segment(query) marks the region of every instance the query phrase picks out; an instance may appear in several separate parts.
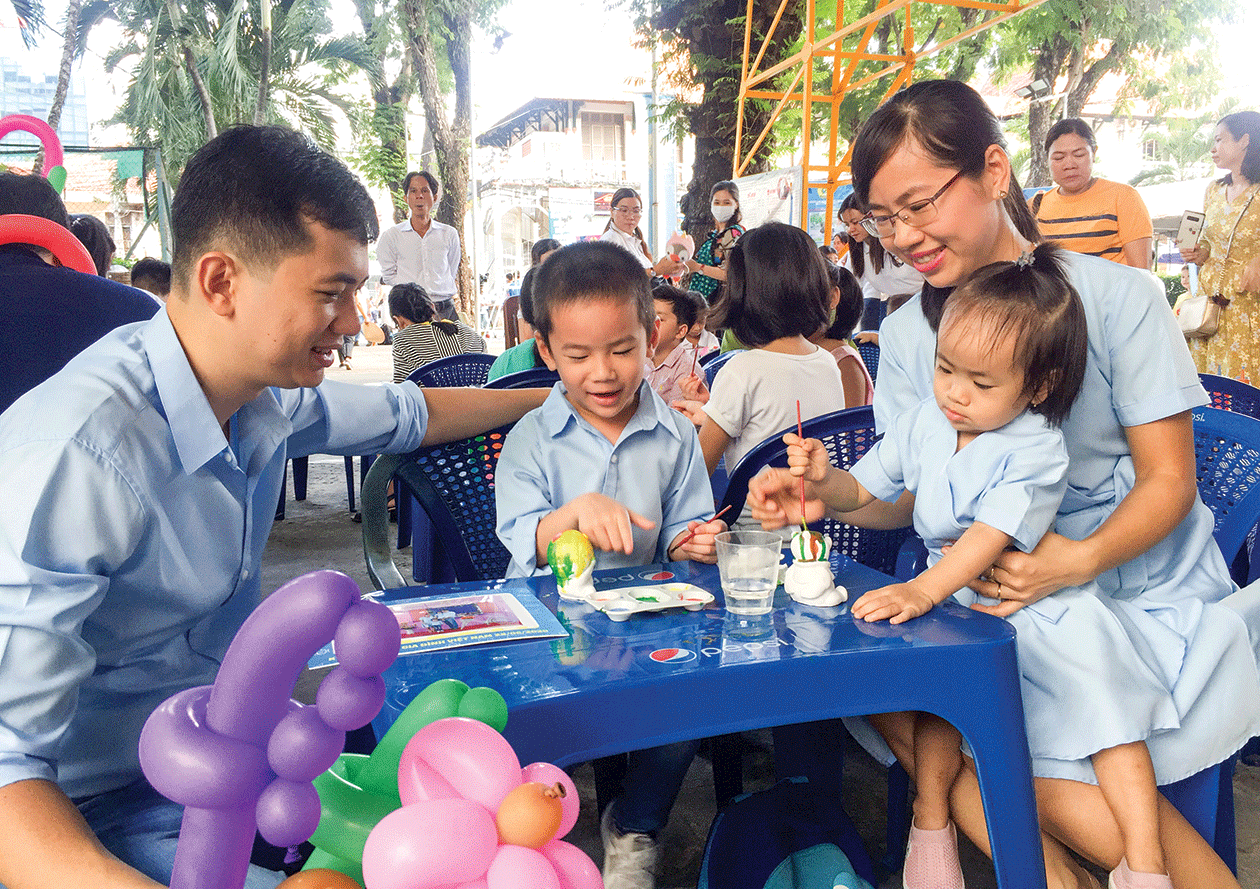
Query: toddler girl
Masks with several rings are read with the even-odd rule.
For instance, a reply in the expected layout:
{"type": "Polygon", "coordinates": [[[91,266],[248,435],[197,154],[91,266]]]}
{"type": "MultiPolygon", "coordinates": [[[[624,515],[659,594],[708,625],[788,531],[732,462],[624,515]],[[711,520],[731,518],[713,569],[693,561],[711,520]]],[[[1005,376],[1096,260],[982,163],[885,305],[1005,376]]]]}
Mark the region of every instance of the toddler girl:
{"type": "MultiPolygon", "coordinates": [[[[1051,527],[1066,488],[1067,453],[1059,427],[1071,409],[1085,376],[1087,336],[1084,308],[1059,266],[1058,249],[1044,244],[1017,261],[987,265],[950,296],[939,325],[932,397],[892,422],[886,435],[848,473],[830,466],[821,442],[788,436],[790,469],[766,472],[749,487],[754,516],[775,528],[792,519],[787,510],[800,494],[800,475],[807,479],[807,518],[816,518],[823,508],[847,513],[876,499],[893,500],[906,490],[915,494],[914,525],[928,546],[930,567],[917,578],[869,592],[852,605],[855,618],[899,623],[917,617],[951,596],[965,605],[997,605],[967,588],[1010,545],[1028,553],[1051,527]]],[[[1105,799],[1121,829],[1125,856],[1111,878],[1111,887],[1171,887],[1160,846],[1155,775],[1144,740],[1154,732],[1176,727],[1179,718],[1155,654],[1134,645],[1126,603],[1096,593],[1092,585],[1065,589],[1013,613],[1009,619],[1016,627],[1026,721],[1033,756],[1070,761],[1089,754],[1105,799]]],[[[907,889],[963,886],[947,798],[962,764],[957,732],[940,718],[920,713],[915,720],[915,813],[903,879],[907,889]]]]}

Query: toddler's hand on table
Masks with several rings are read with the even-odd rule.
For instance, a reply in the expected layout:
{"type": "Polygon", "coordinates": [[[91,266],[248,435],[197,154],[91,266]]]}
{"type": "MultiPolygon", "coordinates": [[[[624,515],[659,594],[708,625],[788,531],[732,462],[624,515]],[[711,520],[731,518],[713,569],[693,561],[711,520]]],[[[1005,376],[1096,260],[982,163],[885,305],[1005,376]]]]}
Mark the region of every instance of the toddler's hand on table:
{"type": "Polygon", "coordinates": [[[716,551],[715,536],[729,529],[727,523],[719,518],[707,522],[693,521],[689,522],[687,531],[679,533],[675,541],[680,541],[686,538],[688,534],[695,534],[688,541],[680,546],[675,543],[671,545],[668,556],[676,560],[689,559],[709,564],[716,563],[716,551]]]}
{"type": "Polygon", "coordinates": [[[898,583],[867,592],[854,603],[852,610],[854,617],[870,622],[888,619],[891,624],[898,624],[927,613],[936,603],[933,597],[919,585],[912,581],[905,583],[898,583]]]}
{"type": "MultiPolygon", "coordinates": [[[[765,467],[750,480],[746,502],[750,510],[750,515],[767,530],[773,530],[801,522],[801,480],[786,469],[778,467],[765,467]]],[[[822,501],[810,495],[810,486],[806,484],[805,521],[813,522],[825,517],[826,509],[822,501]]]]}
{"type": "Polygon", "coordinates": [[[632,555],[634,548],[633,525],[648,531],[656,526],[654,522],[630,510],[617,501],[598,493],[593,492],[580,496],[571,502],[577,521],[577,529],[587,536],[595,549],[632,555]]]}

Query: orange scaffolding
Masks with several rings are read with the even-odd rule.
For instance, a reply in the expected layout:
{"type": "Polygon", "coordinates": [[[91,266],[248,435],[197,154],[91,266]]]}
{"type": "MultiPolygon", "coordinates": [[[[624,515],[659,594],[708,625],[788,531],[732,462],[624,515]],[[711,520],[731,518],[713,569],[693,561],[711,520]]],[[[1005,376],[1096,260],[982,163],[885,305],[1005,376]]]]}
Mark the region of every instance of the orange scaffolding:
{"type": "Polygon", "coordinates": [[[741,85],[738,103],[733,176],[741,176],[788,104],[800,103],[802,112],[804,193],[801,200],[801,227],[806,227],[809,187],[826,189],[825,238],[830,241],[834,210],[833,201],[836,188],[849,182],[850,144],[841,153],[838,136],[840,105],[848,91],[864,88],[892,74],[882,98],[887,98],[911,81],[916,61],[947,48],[1039,4],[1045,0],[877,0],[874,10],[845,24],[845,1],[836,0],[836,23],[844,23],[839,29],[820,37],[816,35],[815,0],[806,0],[806,14],[800,51],[762,71],[762,61],[790,0],[781,0],[771,26],[751,62],[753,9],[755,0],[748,0],[743,52],[741,85]],[[919,52],[914,49],[914,31],[911,15],[914,4],[942,5],[986,11],[984,20],[919,52]],[[881,19],[898,14],[905,15],[901,54],[869,53],[865,51],[881,19]],[[744,140],[744,108],[751,99],[778,100],[770,118],[742,158],[739,150],[744,140]],[[830,122],[826,163],[814,163],[812,156],[813,146],[809,134],[815,104],[828,104],[830,122]],[[830,72],[830,92],[817,91],[818,75],[830,72]],[[855,80],[860,63],[877,62],[876,69],[855,80]],[[775,79],[791,74],[787,89],[775,89],[775,79]],[[826,174],[825,182],[811,181],[811,174],[826,174]]]}

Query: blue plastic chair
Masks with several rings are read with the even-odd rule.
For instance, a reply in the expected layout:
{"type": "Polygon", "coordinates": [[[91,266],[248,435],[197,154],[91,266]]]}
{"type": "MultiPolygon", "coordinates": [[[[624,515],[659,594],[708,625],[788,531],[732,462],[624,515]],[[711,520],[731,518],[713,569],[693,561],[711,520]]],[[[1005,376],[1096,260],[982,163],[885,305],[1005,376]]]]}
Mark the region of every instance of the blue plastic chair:
{"type": "Polygon", "coordinates": [[[880,350],[879,344],[872,342],[856,343],[858,353],[871,376],[872,382],[876,380],[878,369],[880,350]]]}
{"type": "Polygon", "coordinates": [[[538,388],[550,387],[560,379],[558,373],[544,366],[519,371],[499,377],[484,384],[484,388],[493,389],[538,388]]]}
{"type": "Polygon", "coordinates": [[[1211,407],[1243,414],[1260,419],[1260,390],[1236,380],[1209,374],[1199,374],[1201,382],[1211,398],[1211,407]]]}
{"type": "MultiPolygon", "coordinates": [[[[408,455],[388,455],[377,459],[362,487],[364,551],[369,575],[378,588],[389,589],[407,585],[394,565],[390,551],[385,491],[390,477],[414,496],[427,517],[439,549],[456,581],[490,580],[503,577],[511,556],[495,534],[496,518],[494,479],[503,442],[513,423],[466,439],[419,449],[408,455]]],[[[416,578],[422,583],[436,582],[432,576],[416,578]]]]}
{"type": "Polygon", "coordinates": [[[720,354],[716,357],[701,365],[705,376],[706,385],[711,388],[718,372],[734,355],[739,354],[746,350],[738,349],[734,349],[720,354]]]}
{"type": "MultiPolygon", "coordinates": [[[[823,441],[831,464],[848,469],[870,448],[876,439],[872,407],[862,406],[826,414],[804,422],[802,428],[805,436],[823,441]]],[[[879,530],[859,528],[828,518],[812,526],[831,537],[835,551],[891,576],[896,571],[901,548],[911,534],[911,529],[879,530]]],[[[732,524],[743,511],[750,479],[764,466],[787,466],[787,449],[782,440],[782,433],[797,431],[792,426],[751,449],[731,472],[723,505],[732,509],[724,518],[732,524]]]]}
{"type": "Polygon", "coordinates": [[[488,375],[489,367],[494,363],[496,356],[484,353],[467,353],[438,359],[419,368],[406,378],[422,387],[480,387],[485,385],[488,375]]]}
{"type": "Polygon", "coordinates": [[[1228,563],[1233,561],[1260,516],[1260,420],[1238,412],[1206,407],[1192,411],[1196,461],[1196,480],[1200,497],[1214,513],[1214,537],[1228,563]]]}

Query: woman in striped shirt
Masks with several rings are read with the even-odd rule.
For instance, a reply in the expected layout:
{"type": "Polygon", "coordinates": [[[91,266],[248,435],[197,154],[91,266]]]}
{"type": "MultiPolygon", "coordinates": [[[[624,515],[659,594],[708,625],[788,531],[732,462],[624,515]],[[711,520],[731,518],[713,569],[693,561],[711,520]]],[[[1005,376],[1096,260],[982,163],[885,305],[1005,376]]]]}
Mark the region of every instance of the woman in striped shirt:
{"type": "Polygon", "coordinates": [[[437,359],[465,353],[486,351],[485,341],[475,330],[462,322],[435,318],[434,306],[424,288],[415,283],[401,283],[394,286],[389,294],[389,307],[397,329],[393,338],[393,382],[402,382],[417,369],[437,359]]]}

